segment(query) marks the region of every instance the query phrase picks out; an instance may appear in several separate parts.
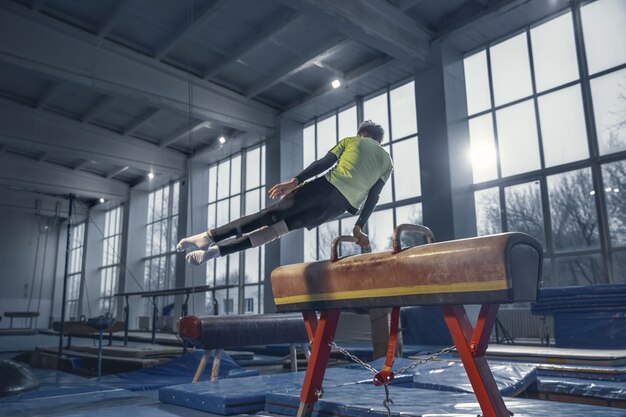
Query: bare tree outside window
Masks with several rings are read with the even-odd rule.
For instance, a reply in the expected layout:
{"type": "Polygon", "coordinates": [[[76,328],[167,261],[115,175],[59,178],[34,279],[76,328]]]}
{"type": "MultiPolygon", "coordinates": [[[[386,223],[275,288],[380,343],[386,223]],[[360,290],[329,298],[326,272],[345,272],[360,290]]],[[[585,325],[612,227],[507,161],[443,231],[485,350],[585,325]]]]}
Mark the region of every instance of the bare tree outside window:
{"type": "Polygon", "coordinates": [[[599,238],[597,217],[593,187],[591,177],[591,170],[587,169],[572,171],[548,177],[549,198],[552,226],[553,244],[556,250],[584,249],[589,248],[599,248],[599,238]]]}

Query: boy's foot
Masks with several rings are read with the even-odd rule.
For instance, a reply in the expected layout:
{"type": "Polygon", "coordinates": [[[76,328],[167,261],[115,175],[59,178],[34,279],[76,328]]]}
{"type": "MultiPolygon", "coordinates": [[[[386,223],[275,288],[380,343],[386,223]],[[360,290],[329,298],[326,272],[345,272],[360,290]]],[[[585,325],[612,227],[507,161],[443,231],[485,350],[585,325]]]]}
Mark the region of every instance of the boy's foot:
{"type": "Polygon", "coordinates": [[[176,247],[178,252],[182,252],[186,250],[205,250],[214,242],[209,233],[210,232],[202,232],[202,233],[181,239],[178,243],[176,247]]]}
{"type": "Polygon", "coordinates": [[[208,260],[216,258],[220,256],[220,251],[218,247],[214,245],[210,247],[207,251],[201,250],[192,251],[186,255],[186,261],[193,265],[201,265],[208,261],[208,260]]]}

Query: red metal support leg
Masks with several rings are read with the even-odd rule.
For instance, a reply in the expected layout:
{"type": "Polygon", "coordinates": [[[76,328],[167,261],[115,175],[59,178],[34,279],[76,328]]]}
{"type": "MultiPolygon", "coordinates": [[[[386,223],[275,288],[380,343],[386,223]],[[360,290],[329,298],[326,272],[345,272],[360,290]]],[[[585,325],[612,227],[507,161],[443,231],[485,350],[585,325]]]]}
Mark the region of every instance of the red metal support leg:
{"type": "Polygon", "coordinates": [[[442,306],[443,314],[457,350],[460,356],[482,411],[484,417],[509,417],[509,412],[506,407],[484,355],[486,351],[490,335],[494,325],[499,305],[495,304],[486,304],[481,307],[475,330],[472,326],[462,305],[442,306]]]}
{"type": "MultiPolygon", "coordinates": [[[[316,327],[313,340],[311,356],[308,363],[300,396],[301,402],[297,417],[310,417],[312,413],[314,403],[318,400],[318,394],[321,389],[324,376],[331,350],[331,346],[335,333],[340,314],[340,310],[328,310],[322,312],[316,327]]],[[[307,332],[312,326],[312,318],[309,314],[309,317],[305,316],[305,322],[310,321],[307,325],[307,332]]]]}
{"type": "Polygon", "coordinates": [[[303,311],[302,313],[304,321],[305,326],[310,343],[312,344],[314,338],[318,323],[318,319],[316,311],[303,311]]]}

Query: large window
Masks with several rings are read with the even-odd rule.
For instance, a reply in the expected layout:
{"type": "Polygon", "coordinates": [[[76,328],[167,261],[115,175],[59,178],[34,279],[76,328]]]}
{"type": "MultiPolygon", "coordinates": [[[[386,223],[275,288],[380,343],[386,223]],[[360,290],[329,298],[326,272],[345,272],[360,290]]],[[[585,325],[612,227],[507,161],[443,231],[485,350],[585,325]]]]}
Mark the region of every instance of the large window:
{"type": "MultiPolygon", "coordinates": [[[[258,212],[265,207],[265,145],[260,145],[240,152],[209,167],[209,183],[208,228],[212,229],[242,216],[258,212]]],[[[264,270],[264,248],[260,247],[218,258],[207,263],[207,284],[225,287],[215,292],[215,301],[209,292],[205,304],[210,311],[217,300],[217,314],[262,313],[264,270]]]]}
{"type": "Polygon", "coordinates": [[[536,237],[545,248],[544,286],[584,285],[626,281],[626,203],[624,196],[626,145],[626,33],[626,4],[621,0],[600,0],[580,6],[574,2],[571,9],[548,21],[542,22],[465,58],[464,62],[477,228],[478,235],[509,231],[521,231],[536,237]]]}
{"type": "Polygon", "coordinates": [[[99,304],[100,314],[114,312],[115,308],[115,294],[117,287],[121,263],[120,255],[121,251],[122,217],[123,208],[121,206],[105,212],[105,225],[103,237],[103,242],[102,265],[100,269],[100,291],[99,304]]]}
{"type": "MultiPolygon", "coordinates": [[[[391,237],[394,226],[403,223],[422,223],[418,138],[414,82],[408,82],[376,94],[346,109],[341,109],[328,116],[314,121],[305,128],[303,134],[303,159],[305,167],[313,161],[322,157],[341,139],[348,136],[355,136],[358,128],[357,117],[357,106],[362,106],[364,120],[371,120],[383,126],[386,134],[382,143],[386,151],[392,156],[394,163],[394,173],[389,179],[381,193],[376,211],[371,216],[367,226],[374,251],[391,249],[391,237]]],[[[329,222],[311,231],[305,230],[304,261],[329,258],[330,244],[335,237],[341,234],[350,236],[356,220],[355,216],[346,215],[338,220],[329,222]]],[[[345,246],[343,253],[346,254],[357,249],[345,246]]]]}
{"type": "MultiPolygon", "coordinates": [[[[144,259],[144,291],[170,289],[175,287],[175,264],[176,252],[175,247],[176,243],[178,220],[179,194],[180,182],[174,182],[149,193],[148,204],[146,240],[146,255],[144,259]]],[[[161,307],[173,303],[173,297],[157,297],[161,307]]],[[[151,311],[151,301],[147,298],[145,303],[146,313],[151,311]]]]}
{"type": "Polygon", "coordinates": [[[68,318],[75,321],[78,317],[78,305],[80,297],[80,289],[82,280],[83,268],[84,243],[85,235],[85,222],[71,226],[70,239],[70,248],[68,272],[66,305],[68,318]]]}

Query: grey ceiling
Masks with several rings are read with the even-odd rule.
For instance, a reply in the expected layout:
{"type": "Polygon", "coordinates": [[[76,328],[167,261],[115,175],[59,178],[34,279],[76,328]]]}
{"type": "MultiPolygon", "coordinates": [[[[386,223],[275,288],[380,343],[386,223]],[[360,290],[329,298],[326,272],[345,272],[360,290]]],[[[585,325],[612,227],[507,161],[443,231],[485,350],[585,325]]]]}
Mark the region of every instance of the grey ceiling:
{"type": "MultiPolygon", "coordinates": [[[[221,134],[244,146],[273,134],[275,117],[281,114],[303,122],[404,79],[429,66],[429,42],[442,36],[462,51],[468,51],[567,6],[567,0],[295,0],[12,0],[0,2],[0,159],[25,167],[64,169],[68,174],[79,172],[93,181],[92,193],[81,191],[87,196],[105,195],[115,199],[124,199],[119,184],[129,188],[145,181],[146,173],[153,170],[165,180],[184,174],[186,158],[193,155],[209,158],[218,146],[217,139],[221,134]],[[344,85],[335,91],[330,86],[330,82],[337,77],[344,85]]],[[[13,184],[20,179],[6,165],[0,169],[0,182],[13,184]]],[[[40,180],[36,177],[28,180],[31,185],[40,180]]]]}

